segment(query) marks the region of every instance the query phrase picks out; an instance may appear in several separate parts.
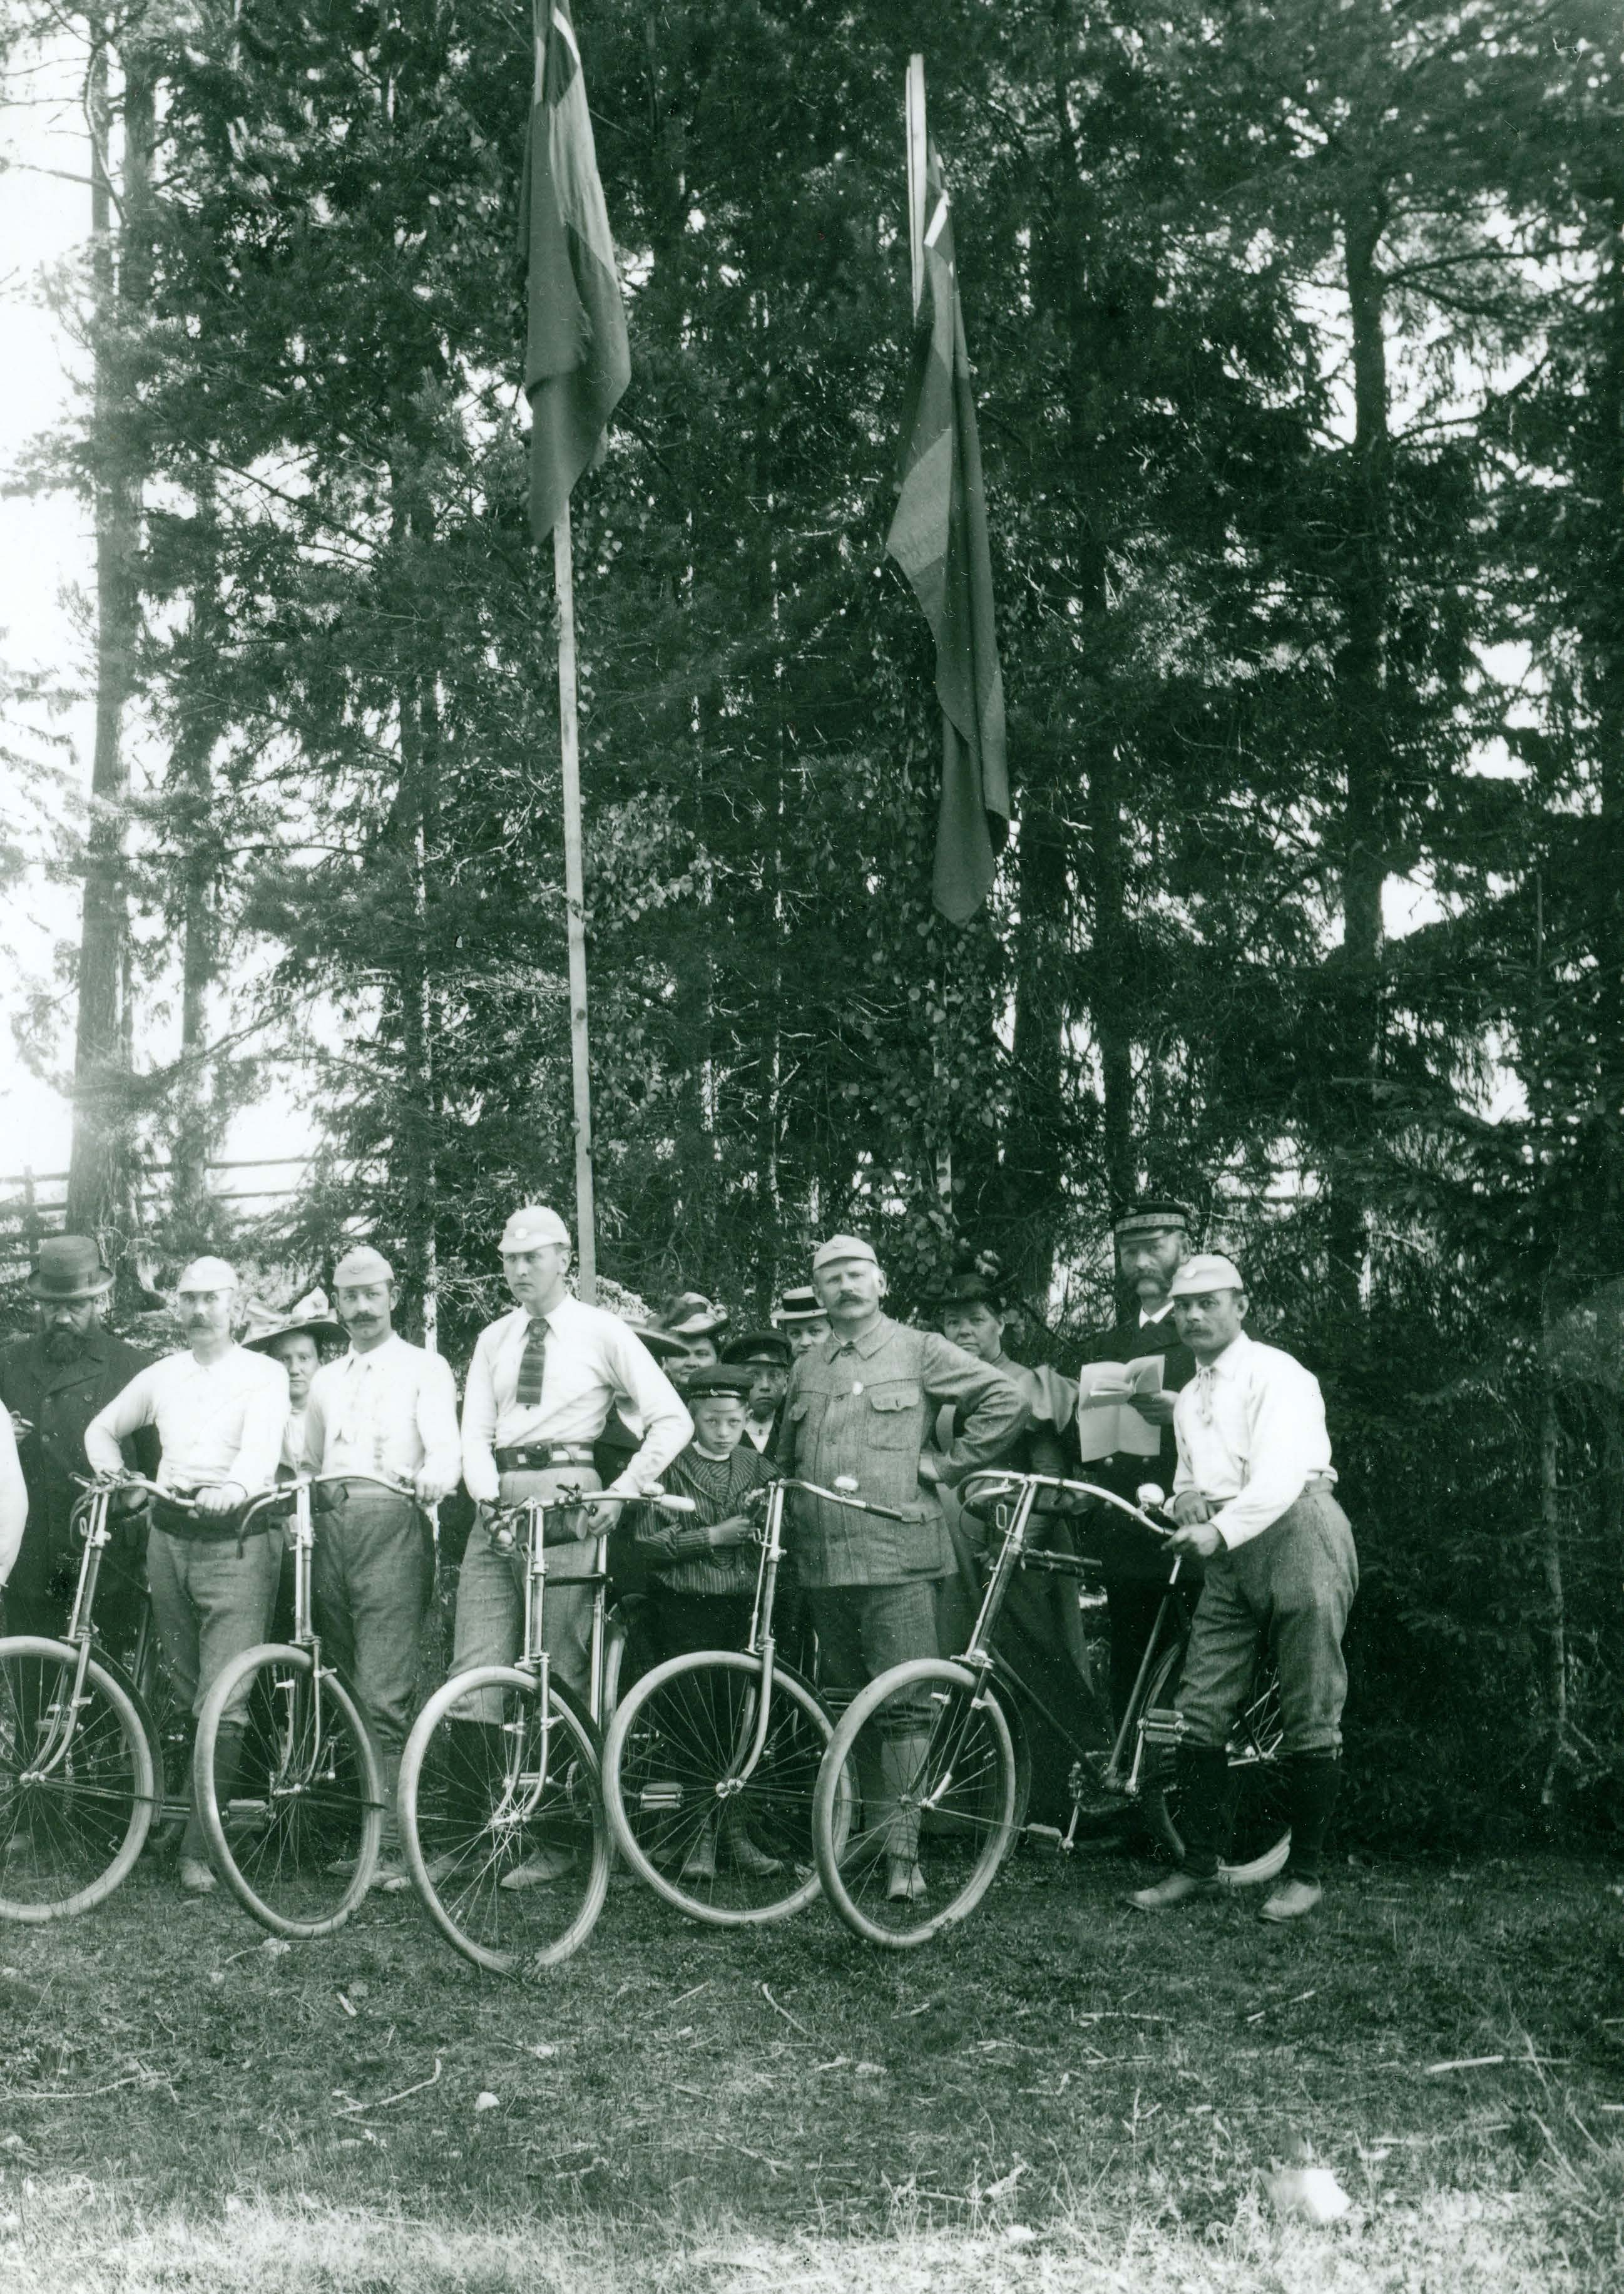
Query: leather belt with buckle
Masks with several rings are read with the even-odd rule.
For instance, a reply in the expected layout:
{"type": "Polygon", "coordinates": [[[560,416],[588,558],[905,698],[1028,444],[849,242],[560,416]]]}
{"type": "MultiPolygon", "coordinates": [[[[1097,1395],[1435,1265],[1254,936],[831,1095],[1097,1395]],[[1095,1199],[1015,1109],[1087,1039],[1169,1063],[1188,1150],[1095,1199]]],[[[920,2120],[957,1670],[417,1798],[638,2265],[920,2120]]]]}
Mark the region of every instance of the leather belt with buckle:
{"type": "Polygon", "coordinates": [[[504,1472],[546,1470],[563,1466],[593,1466],[594,1452],[590,1446],[573,1444],[542,1444],[530,1446],[496,1449],[494,1455],[499,1470],[504,1472]]]}

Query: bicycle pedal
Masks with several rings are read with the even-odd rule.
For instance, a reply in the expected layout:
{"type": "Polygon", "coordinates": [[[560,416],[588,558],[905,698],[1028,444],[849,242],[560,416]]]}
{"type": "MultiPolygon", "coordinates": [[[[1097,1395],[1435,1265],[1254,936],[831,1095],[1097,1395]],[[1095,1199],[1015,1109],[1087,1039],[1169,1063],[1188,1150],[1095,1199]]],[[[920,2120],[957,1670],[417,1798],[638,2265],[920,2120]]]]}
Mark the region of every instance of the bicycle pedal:
{"type": "Polygon", "coordinates": [[[684,1804],[685,1794],[680,1784],[654,1784],[642,1789],[638,1797],[639,1812],[649,1814],[678,1811],[684,1804]]]}
{"type": "Polygon", "coordinates": [[[1141,1722],[1141,1737],[1147,1743],[1176,1746],[1182,1741],[1186,1733],[1186,1724],[1181,1713],[1172,1708],[1151,1708],[1145,1712],[1141,1722]]]}

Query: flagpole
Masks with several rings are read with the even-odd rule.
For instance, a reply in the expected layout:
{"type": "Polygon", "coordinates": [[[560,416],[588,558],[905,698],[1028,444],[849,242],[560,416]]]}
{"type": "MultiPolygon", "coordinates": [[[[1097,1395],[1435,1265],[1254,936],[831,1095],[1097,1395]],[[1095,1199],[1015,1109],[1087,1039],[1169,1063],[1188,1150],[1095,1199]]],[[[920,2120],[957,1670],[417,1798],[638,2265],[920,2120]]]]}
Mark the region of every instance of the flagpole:
{"type": "MultiPolygon", "coordinates": [[[[905,77],[905,136],[913,312],[915,325],[919,322],[924,288],[924,236],[927,226],[927,138],[923,53],[911,54],[905,77]]],[[[951,1078],[944,1046],[939,1035],[932,1045],[932,1070],[937,1099],[937,1135],[933,1149],[933,1176],[938,1202],[950,1220],[952,1216],[953,1184],[951,1117],[951,1078]]],[[[949,952],[944,948],[940,984],[944,1015],[949,1011],[948,994],[949,952]]]]}
{"type": "Polygon", "coordinates": [[[910,56],[905,80],[906,151],[913,311],[917,321],[922,304],[924,281],[923,236],[926,226],[926,118],[923,53],[916,53],[910,56]]]}
{"type": "Polygon", "coordinates": [[[588,1306],[596,1301],[595,1221],[587,992],[576,654],[570,505],[567,497],[553,528],[556,590],[558,617],[558,671],[565,873],[569,997],[574,1121],[578,1277],[578,1296],[588,1306]]]}

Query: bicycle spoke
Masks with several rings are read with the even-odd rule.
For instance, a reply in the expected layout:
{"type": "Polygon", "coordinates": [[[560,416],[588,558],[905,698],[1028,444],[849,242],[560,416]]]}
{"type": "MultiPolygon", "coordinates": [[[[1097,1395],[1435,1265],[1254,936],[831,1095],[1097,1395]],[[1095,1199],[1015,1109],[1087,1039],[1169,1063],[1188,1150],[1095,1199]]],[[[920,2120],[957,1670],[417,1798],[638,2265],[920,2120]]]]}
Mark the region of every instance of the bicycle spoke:
{"type": "Polygon", "coordinates": [[[275,1933],[320,1934],[340,1922],[363,1893],[375,1857],[382,1813],[360,1716],[330,1672],[314,1673],[307,1651],[291,1649],[252,1661],[223,1684],[199,1726],[218,1833],[211,1843],[218,1864],[240,1902],[275,1933]]]}
{"type": "Polygon", "coordinates": [[[421,1717],[406,1757],[413,1768],[415,1840],[437,1918],[459,1948],[481,1964],[511,1973],[548,1964],[572,1949],[591,1924],[607,1881],[607,1839],[593,1746],[578,1722],[556,1701],[544,1715],[536,1686],[494,1688],[472,1679],[447,1683],[421,1717]]]}
{"type": "Polygon", "coordinates": [[[826,1787],[840,1755],[860,1801],[861,1820],[841,1848],[820,1817],[817,1853],[825,1887],[847,1922],[874,1940],[902,1945],[922,1940],[947,1920],[961,1917],[980,1899],[1012,1841],[1015,1759],[1007,1724],[993,1698],[978,1685],[966,1685],[938,1668],[923,1664],[899,1669],[856,1699],[824,1767],[826,1787]]]}
{"type": "Polygon", "coordinates": [[[151,1818],[153,1793],[150,1751],[134,1707],[118,1683],[92,1663],[75,1702],[76,1660],[15,1647],[0,1656],[0,1915],[28,1921],[87,1908],[115,1886],[137,1853],[151,1818]]]}

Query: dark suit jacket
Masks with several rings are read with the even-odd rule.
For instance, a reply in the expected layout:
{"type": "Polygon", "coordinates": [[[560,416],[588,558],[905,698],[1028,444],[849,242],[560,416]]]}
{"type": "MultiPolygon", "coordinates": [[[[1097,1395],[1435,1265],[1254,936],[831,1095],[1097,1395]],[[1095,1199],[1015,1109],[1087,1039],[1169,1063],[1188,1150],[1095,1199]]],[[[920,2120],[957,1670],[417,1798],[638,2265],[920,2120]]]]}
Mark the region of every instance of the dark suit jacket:
{"type": "MultiPolygon", "coordinates": [[[[28,1496],[28,1517],[12,1578],[18,1591],[43,1591],[58,1564],[69,1552],[69,1515],[79,1488],[71,1476],[89,1475],[83,1437],[89,1422],[151,1358],[99,1327],[90,1332],[77,1361],[59,1364],[49,1361],[38,1335],[14,1343],[0,1354],[0,1403],[31,1423],[17,1444],[28,1496]]],[[[123,1445],[126,1463],[149,1476],[155,1472],[159,1452],[155,1432],[146,1428],[123,1445]]]]}
{"type": "MultiPolygon", "coordinates": [[[[1194,1377],[1197,1367],[1193,1354],[1179,1339],[1172,1314],[1156,1327],[1141,1327],[1136,1309],[1130,1319],[1106,1331],[1092,1334],[1084,1341],[1084,1362],[1126,1362],[1154,1354],[1165,1355],[1165,1389],[1178,1392],[1194,1377]]],[[[1109,1574],[1154,1580],[1165,1579],[1167,1558],[1138,1526],[1102,1508],[1084,1542],[1085,1550],[1098,1552],[1109,1574]]],[[[1121,1453],[1083,1468],[1083,1476],[1132,1500],[1140,1485],[1155,1480],[1171,1496],[1177,1463],[1177,1444],[1172,1425],[1161,1428],[1159,1454],[1154,1458],[1121,1453]]],[[[1182,1575],[1196,1574],[1188,1560],[1182,1575]]]]}

